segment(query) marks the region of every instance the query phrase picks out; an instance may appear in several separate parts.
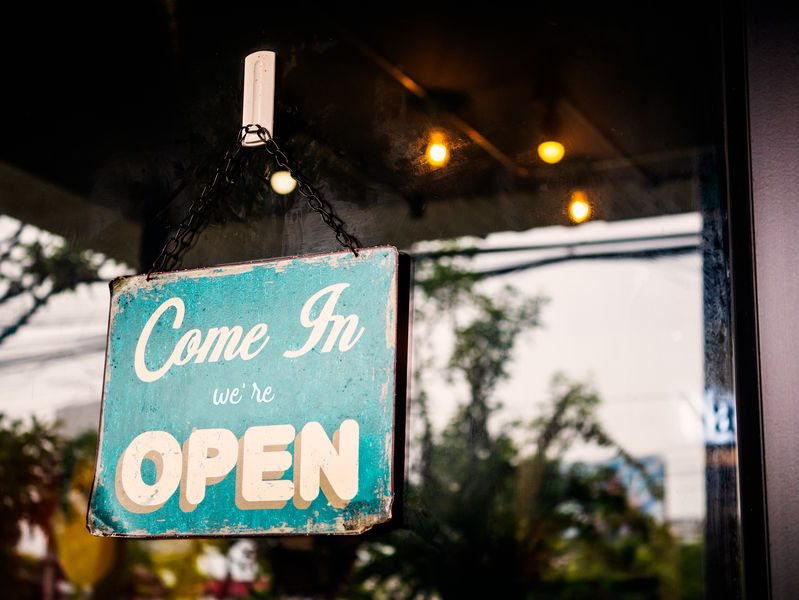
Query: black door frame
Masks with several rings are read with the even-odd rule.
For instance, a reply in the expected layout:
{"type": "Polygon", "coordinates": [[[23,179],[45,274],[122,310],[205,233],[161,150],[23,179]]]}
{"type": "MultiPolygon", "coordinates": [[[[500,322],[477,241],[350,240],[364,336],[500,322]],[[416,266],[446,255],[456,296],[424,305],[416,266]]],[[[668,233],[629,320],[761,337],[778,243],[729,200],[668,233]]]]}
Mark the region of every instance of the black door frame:
{"type": "Polygon", "coordinates": [[[726,195],[728,203],[731,271],[734,373],[737,408],[744,587],[747,598],[796,598],[799,587],[799,570],[794,560],[799,557],[799,475],[799,412],[794,390],[799,390],[799,366],[794,358],[799,352],[799,320],[795,313],[799,306],[799,149],[799,11],[795,8],[745,1],[722,5],[724,36],[726,195]]]}

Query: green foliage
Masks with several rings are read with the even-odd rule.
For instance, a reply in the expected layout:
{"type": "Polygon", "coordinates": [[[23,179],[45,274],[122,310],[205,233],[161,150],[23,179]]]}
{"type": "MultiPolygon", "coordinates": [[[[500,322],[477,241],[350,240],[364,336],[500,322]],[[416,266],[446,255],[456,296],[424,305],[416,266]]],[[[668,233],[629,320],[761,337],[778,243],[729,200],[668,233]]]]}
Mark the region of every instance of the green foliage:
{"type": "Polygon", "coordinates": [[[475,284],[479,278],[476,274],[458,268],[452,262],[436,261],[424,265],[422,270],[417,271],[416,285],[426,297],[434,302],[437,310],[441,312],[452,310],[459,305],[461,300],[471,296],[475,284]]]}
{"type": "MultiPolygon", "coordinates": [[[[427,394],[420,389],[414,398],[423,425],[417,441],[421,448],[420,469],[407,488],[406,525],[368,543],[352,584],[364,598],[597,598],[676,598],[675,544],[665,526],[631,504],[615,469],[608,466],[564,463],[563,454],[577,442],[603,447],[643,474],[643,466],[613,441],[597,418],[600,396],[586,384],[556,374],[552,381],[551,401],[538,418],[528,424],[529,440],[520,439],[509,426],[492,426],[498,405],[495,401],[497,384],[508,377],[514,348],[520,335],[539,326],[542,298],[530,298],[509,287],[492,297],[480,291],[479,276],[463,270],[451,261],[439,261],[416,270],[426,309],[417,312],[416,319],[439,322],[451,318],[455,335],[446,368],[451,379],[462,378],[469,396],[442,431],[434,432],[428,419],[427,394]]],[[[662,499],[660,483],[648,481],[650,494],[662,499]]],[[[423,370],[432,365],[423,359],[417,363],[423,370]]]]}
{"type": "Polygon", "coordinates": [[[0,489],[0,525],[3,529],[3,534],[0,538],[0,551],[6,551],[16,545],[21,537],[20,520],[39,526],[46,526],[58,499],[58,492],[61,481],[61,471],[60,460],[63,444],[53,428],[44,425],[34,418],[28,427],[19,420],[10,421],[0,413],[0,481],[4,482],[0,489]]]}
{"type": "Polygon", "coordinates": [[[49,282],[52,287],[50,292],[54,294],[69,289],[73,289],[80,283],[99,281],[97,270],[99,266],[89,253],[72,248],[65,244],[59,245],[48,251],[39,241],[22,246],[27,257],[26,272],[34,277],[35,284],[49,282]]]}
{"type": "Polygon", "coordinates": [[[0,306],[16,299],[25,299],[26,305],[11,324],[0,329],[0,343],[18,331],[41,308],[48,302],[51,297],[61,292],[74,289],[81,283],[88,283],[100,281],[99,270],[105,259],[86,251],[73,248],[63,241],[50,245],[45,245],[39,240],[29,243],[21,243],[21,236],[26,225],[21,224],[15,234],[3,242],[4,246],[1,257],[6,266],[0,273],[0,281],[4,282],[0,296],[0,306]]]}
{"type": "MultiPolygon", "coordinates": [[[[557,375],[553,378],[549,405],[526,428],[498,422],[498,385],[509,377],[514,352],[520,337],[540,326],[544,298],[530,298],[509,287],[493,295],[482,291],[481,277],[449,259],[431,261],[416,270],[424,307],[414,317],[421,323],[451,323],[454,341],[443,365],[450,380],[465,384],[466,397],[442,431],[434,431],[428,415],[428,396],[421,385],[421,372],[434,367],[424,358],[417,363],[415,406],[418,411],[419,468],[408,483],[404,527],[350,538],[309,538],[310,548],[299,549],[281,541],[259,539],[260,558],[272,581],[253,596],[268,598],[287,594],[331,598],[606,598],[623,599],[701,597],[701,548],[676,545],[665,526],[631,505],[616,470],[608,466],[566,462],[563,455],[577,443],[597,445],[643,473],[643,467],[607,434],[596,415],[602,399],[588,384],[557,375]],[[354,561],[356,566],[352,579],[341,585],[354,561]]],[[[54,511],[76,517],[75,491],[88,497],[93,467],[96,433],[67,441],[41,423],[8,422],[0,414],[0,575],[13,597],[30,598],[41,596],[42,563],[16,555],[22,519],[40,527],[50,536],[54,511]]],[[[118,544],[112,571],[92,588],[91,598],[197,597],[205,579],[196,569],[196,557],[206,542],[193,541],[186,547],[168,549],[162,542],[128,541],[118,544]]],[[[33,308],[0,334],[0,342],[18,328],[53,294],[99,277],[92,257],[64,247],[47,250],[39,244],[21,246],[17,237],[4,255],[10,255],[12,247],[28,276],[5,276],[5,291],[0,303],[27,293],[34,298],[33,308]]],[[[649,481],[649,492],[658,499],[664,495],[659,482],[649,481]]]]}
{"type": "Polygon", "coordinates": [[[13,598],[37,597],[39,584],[38,570],[34,568],[34,561],[19,556],[15,549],[21,538],[23,521],[48,531],[51,517],[57,503],[61,480],[60,460],[63,444],[53,428],[44,425],[34,418],[28,426],[19,420],[10,421],[0,413],[0,518],[0,580],[4,581],[5,591],[13,598]]]}
{"type": "Polygon", "coordinates": [[[631,506],[613,468],[565,463],[549,454],[567,439],[574,440],[574,428],[595,433],[596,394],[579,383],[570,383],[565,394],[554,396],[547,413],[536,421],[536,452],[525,456],[509,436],[500,432],[489,437],[487,451],[472,459],[472,447],[463,432],[469,419],[465,410],[457,414],[437,439],[430,454],[429,478],[410,485],[407,528],[393,532],[369,548],[369,558],[358,568],[359,581],[378,585],[400,581],[402,585],[391,598],[432,597],[439,594],[442,598],[484,597],[529,598],[537,591],[558,588],[562,598],[586,586],[588,598],[598,589],[616,589],[624,582],[636,582],[646,590],[633,598],[666,597],[671,584],[668,569],[660,570],[658,564],[672,564],[673,543],[665,527],[643,512],[631,506]],[[575,425],[581,419],[591,425],[575,425]]]}
{"type": "MultiPolygon", "coordinates": [[[[60,435],[57,426],[45,425],[35,419],[28,423],[0,416],[0,572],[4,585],[4,597],[30,599],[43,597],[47,570],[56,567],[46,560],[18,554],[17,546],[21,538],[23,523],[37,527],[44,532],[50,557],[56,559],[57,540],[64,535],[90,538],[84,544],[93,542],[109,545],[106,551],[114,555],[112,568],[81,597],[102,598],[187,598],[200,596],[206,577],[197,571],[196,558],[205,543],[196,540],[170,543],[139,540],[122,541],[105,538],[92,538],[84,528],[85,511],[93,478],[97,434],[93,430],[75,438],[67,439],[60,435]],[[168,570],[175,580],[172,585],[165,585],[162,574],[168,570]],[[63,529],[77,524],[77,529],[63,529]]],[[[59,560],[82,561],[81,556],[73,554],[67,557],[58,555],[59,560]]],[[[64,573],[52,569],[51,587],[64,573]]]]}
{"type": "Polygon", "coordinates": [[[680,545],[678,553],[680,585],[680,596],[681,600],[699,600],[704,598],[704,570],[703,572],[705,545],[697,541],[696,543],[688,543],[680,545]]]}

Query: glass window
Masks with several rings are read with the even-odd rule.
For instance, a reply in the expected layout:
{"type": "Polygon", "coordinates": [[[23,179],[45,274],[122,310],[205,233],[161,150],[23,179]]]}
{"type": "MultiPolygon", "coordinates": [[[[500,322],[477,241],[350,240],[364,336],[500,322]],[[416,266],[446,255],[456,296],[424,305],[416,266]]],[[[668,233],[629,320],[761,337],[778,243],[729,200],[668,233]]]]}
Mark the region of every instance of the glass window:
{"type": "MultiPolygon", "coordinates": [[[[740,597],[736,442],[731,370],[726,215],[720,196],[722,173],[719,15],[703,6],[664,2],[638,9],[441,5],[348,9],[306,4],[205,7],[167,1],[145,7],[61,8],[41,26],[49,47],[15,36],[24,60],[12,68],[16,92],[7,111],[2,156],[0,338],[1,477],[13,483],[2,522],[25,524],[4,538],[12,580],[21,594],[92,593],[97,597],[174,596],[316,598],[671,598],[740,597]],[[365,246],[391,244],[414,258],[412,339],[408,398],[405,491],[394,522],[359,536],[314,536],[157,541],[90,538],[83,525],[96,443],[108,309],[108,280],[122,273],[146,272],[199,199],[240,130],[243,57],[262,48],[277,52],[274,139],[297,176],[316,190],[347,231],[365,246]]],[[[251,150],[233,187],[210,206],[181,266],[193,267],[336,250],[336,235],[296,187],[285,193],[272,186],[282,166],[264,148],[251,150]]]]}

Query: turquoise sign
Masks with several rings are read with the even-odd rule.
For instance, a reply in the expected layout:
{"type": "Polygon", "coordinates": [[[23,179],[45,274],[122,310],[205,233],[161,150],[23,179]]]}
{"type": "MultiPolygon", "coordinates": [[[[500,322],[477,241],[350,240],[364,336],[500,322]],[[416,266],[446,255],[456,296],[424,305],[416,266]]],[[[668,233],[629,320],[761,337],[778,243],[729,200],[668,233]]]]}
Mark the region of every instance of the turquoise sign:
{"type": "Polygon", "coordinates": [[[87,519],[89,529],[94,535],[146,537],[332,533],[358,533],[390,519],[397,484],[394,480],[395,445],[405,438],[395,435],[395,394],[403,394],[404,352],[397,325],[407,314],[407,302],[398,301],[400,259],[395,247],[362,248],[357,256],[344,252],[156,274],[149,279],[142,275],[118,278],[111,283],[111,304],[97,467],[87,519]]]}

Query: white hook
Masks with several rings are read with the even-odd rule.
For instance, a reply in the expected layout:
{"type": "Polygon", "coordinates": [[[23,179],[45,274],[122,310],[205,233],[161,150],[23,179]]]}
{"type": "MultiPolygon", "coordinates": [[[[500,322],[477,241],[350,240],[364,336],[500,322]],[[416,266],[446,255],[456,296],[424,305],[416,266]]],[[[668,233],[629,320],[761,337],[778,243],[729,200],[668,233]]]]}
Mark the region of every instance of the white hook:
{"type": "MultiPolygon", "coordinates": [[[[275,52],[269,51],[260,51],[248,55],[245,60],[244,71],[244,80],[242,126],[251,125],[259,125],[269,131],[270,135],[274,136],[273,124],[274,114],[275,70],[275,52]]],[[[265,143],[254,133],[247,133],[242,142],[243,146],[257,146],[265,143]]]]}

